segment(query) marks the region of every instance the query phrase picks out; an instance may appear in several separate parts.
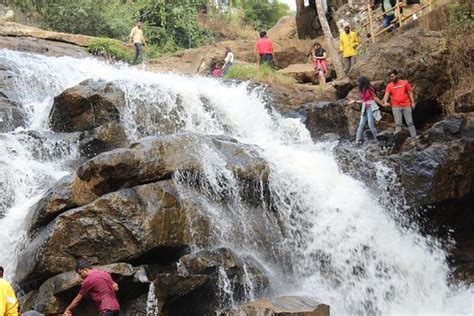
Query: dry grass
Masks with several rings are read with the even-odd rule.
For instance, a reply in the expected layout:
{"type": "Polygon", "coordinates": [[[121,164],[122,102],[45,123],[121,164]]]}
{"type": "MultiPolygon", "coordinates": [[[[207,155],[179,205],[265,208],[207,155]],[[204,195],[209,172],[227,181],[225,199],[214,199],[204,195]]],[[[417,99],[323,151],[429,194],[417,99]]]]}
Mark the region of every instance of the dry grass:
{"type": "Polygon", "coordinates": [[[243,20],[237,15],[232,16],[228,15],[217,15],[213,16],[201,15],[199,18],[199,24],[203,27],[210,30],[214,35],[217,41],[224,40],[255,40],[258,34],[253,27],[249,25],[244,25],[241,21],[243,20]]]}

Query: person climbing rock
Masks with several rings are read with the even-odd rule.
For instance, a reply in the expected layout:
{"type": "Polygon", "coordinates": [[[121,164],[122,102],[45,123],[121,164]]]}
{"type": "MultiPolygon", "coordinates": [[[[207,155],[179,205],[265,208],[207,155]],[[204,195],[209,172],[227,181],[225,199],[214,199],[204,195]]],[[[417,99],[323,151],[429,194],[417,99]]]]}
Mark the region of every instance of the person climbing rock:
{"type": "Polygon", "coordinates": [[[261,64],[265,64],[271,66],[273,66],[273,46],[272,41],[268,38],[267,33],[264,31],[260,33],[260,38],[256,43],[256,51],[259,57],[259,63],[261,64]]]}
{"type": "Polygon", "coordinates": [[[133,43],[135,47],[135,56],[133,61],[132,64],[136,64],[139,57],[143,63],[143,59],[142,46],[146,46],[146,44],[143,33],[142,26],[141,22],[137,20],[136,25],[131,31],[131,32],[129,36],[129,41],[133,43]]]}
{"type": "Polygon", "coordinates": [[[223,74],[222,71],[223,70],[219,67],[218,67],[216,63],[213,63],[211,66],[211,70],[210,75],[215,78],[221,78],[223,74]]]}
{"type": "Polygon", "coordinates": [[[390,25],[391,27],[391,23],[395,18],[395,10],[391,10],[396,7],[397,1],[395,0],[382,0],[381,7],[383,14],[383,25],[384,29],[389,27],[390,25]]]}
{"type": "Polygon", "coordinates": [[[233,65],[234,61],[234,53],[233,53],[231,48],[229,47],[227,47],[225,48],[226,52],[225,58],[224,60],[224,64],[222,68],[222,75],[225,75],[232,65],[233,65]]]}
{"type": "Polygon", "coordinates": [[[18,316],[18,301],[12,288],[9,282],[8,282],[3,278],[4,272],[3,267],[0,267],[0,316],[18,316]]]}
{"type": "Polygon", "coordinates": [[[99,311],[99,316],[119,316],[120,306],[116,294],[119,289],[118,284],[113,281],[109,273],[92,269],[91,263],[86,260],[82,259],[77,262],[76,271],[84,280],[78,294],[69,305],[64,312],[64,316],[72,316],[72,310],[78,306],[84,296],[89,295],[92,300],[93,300],[99,311]]]}
{"type": "Polygon", "coordinates": [[[356,50],[360,42],[357,33],[351,30],[350,24],[346,23],[344,25],[344,31],[340,35],[340,50],[342,53],[344,59],[345,69],[344,69],[346,73],[349,72],[350,68],[355,64],[356,60],[357,50],[356,50]]]}
{"type": "Polygon", "coordinates": [[[328,67],[326,59],[327,58],[327,54],[325,50],[321,46],[319,42],[315,42],[313,46],[312,51],[312,55],[313,65],[315,69],[316,76],[318,77],[319,83],[322,87],[324,87],[326,83],[325,73],[328,71],[328,67]]]}
{"type": "Polygon", "coordinates": [[[415,107],[415,103],[411,85],[408,81],[399,79],[399,72],[396,70],[392,70],[389,75],[390,83],[388,83],[383,100],[383,106],[391,106],[388,102],[388,98],[391,97],[391,103],[392,111],[396,125],[395,134],[401,131],[404,118],[412,138],[416,138],[416,129],[413,122],[412,111],[415,107]]]}
{"type": "Polygon", "coordinates": [[[374,138],[377,139],[378,132],[375,126],[375,120],[381,120],[381,115],[377,103],[383,106],[383,102],[377,96],[375,92],[375,88],[371,85],[370,81],[367,77],[361,76],[358,80],[359,89],[360,95],[360,100],[353,100],[349,102],[349,104],[358,103],[362,103],[361,110],[361,114],[356,136],[356,143],[361,143],[365,127],[368,121],[369,128],[374,138]]]}

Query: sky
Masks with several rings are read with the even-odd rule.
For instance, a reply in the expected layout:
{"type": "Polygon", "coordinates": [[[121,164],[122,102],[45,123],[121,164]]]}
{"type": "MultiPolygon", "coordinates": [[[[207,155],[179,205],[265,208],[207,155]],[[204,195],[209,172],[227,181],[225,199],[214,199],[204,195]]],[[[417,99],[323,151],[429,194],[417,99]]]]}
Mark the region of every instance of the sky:
{"type": "Polygon", "coordinates": [[[280,2],[285,3],[289,5],[290,9],[295,11],[296,9],[296,1],[294,0],[279,0],[280,2]]]}

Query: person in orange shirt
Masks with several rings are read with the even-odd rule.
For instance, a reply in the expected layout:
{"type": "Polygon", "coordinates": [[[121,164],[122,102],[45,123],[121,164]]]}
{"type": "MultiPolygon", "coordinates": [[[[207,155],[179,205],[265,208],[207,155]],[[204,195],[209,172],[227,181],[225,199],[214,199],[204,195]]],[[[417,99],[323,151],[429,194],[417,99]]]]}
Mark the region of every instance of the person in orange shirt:
{"type": "Polygon", "coordinates": [[[389,75],[391,82],[387,85],[383,101],[383,106],[390,106],[388,99],[390,96],[391,100],[392,111],[396,125],[395,134],[401,131],[404,118],[412,138],[416,138],[416,129],[413,122],[412,111],[415,107],[414,94],[413,96],[412,88],[408,81],[399,79],[399,74],[397,70],[392,70],[389,75]]]}
{"type": "Polygon", "coordinates": [[[260,33],[260,38],[256,43],[256,51],[259,56],[259,60],[260,64],[266,64],[270,66],[274,65],[273,64],[273,45],[270,39],[268,39],[267,33],[264,31],[260,33]]]}

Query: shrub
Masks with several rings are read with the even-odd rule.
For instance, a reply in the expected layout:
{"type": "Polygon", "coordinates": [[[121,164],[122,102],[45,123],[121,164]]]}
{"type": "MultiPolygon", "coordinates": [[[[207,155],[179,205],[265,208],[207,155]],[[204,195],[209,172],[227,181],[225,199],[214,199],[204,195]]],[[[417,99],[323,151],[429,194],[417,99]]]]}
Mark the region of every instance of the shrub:
{"type": "Polygon", "coordinates": [[[454,35],[464,34],[474,29],[474,10],[472,10],[472,5],[466,4],[462,4],[456,3],[449,6],[449,25],[448,25],[450,33],[454,35]]]}
{"type": "Polygon", "coordinates": [[[122,43],[116,40],[104,38],[100,38],[98,39],[94,39],[88,46],[88,51],[93,54],[103,56],[109,59],[119,61],[123,61],[130,62],[132,58],[132,54],[126,49],[122,43]]]}

